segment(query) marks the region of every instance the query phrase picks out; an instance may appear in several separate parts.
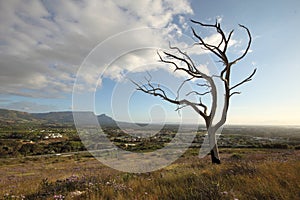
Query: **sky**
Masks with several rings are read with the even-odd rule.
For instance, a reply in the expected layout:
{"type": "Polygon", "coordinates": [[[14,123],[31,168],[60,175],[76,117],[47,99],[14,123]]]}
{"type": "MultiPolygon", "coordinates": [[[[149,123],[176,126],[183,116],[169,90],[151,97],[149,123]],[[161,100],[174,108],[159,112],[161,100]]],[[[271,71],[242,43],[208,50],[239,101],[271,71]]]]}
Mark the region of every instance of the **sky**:
{"type": "Polygon", "coordinates": [[[98,114],[104,113],[118,120],[144,122],[177,122],[183,114],[190,123],[196,122],[197,115],[187,108],[175,111],[177,107],[158,98],[147,95],[135,90],[135,86],[129,80],[145,83],[150,79],[161,84],[175,97],[178,84],[185,78],[183,74],[173,72],[172,67],[159,63],[156,51],[160,49],[168,49],[169,42],[188,51],[200,67],[209,64],[216,70],[220,68],[216,58],[207,54],[197,47],[192,48],[193,41],[190,27],[193,26],[209,43],[218,41],[217,34],[211,30],[202,29],[188,21],[192,19],[211,24],[218,20],[226,34],[230,33],[231,28],[235,30],[229,50],[229,57],[234,58],[242,53],[247,43],[246,32],[237,25],[242,24],[249,28],[253,39],[250,51],[245,58],[234,66],[232,77],[232,83],[240,82],[257,67],[257,72],[252,80],[237,89],[242,93],[231,98],[227,124],[284,125],[300,125],[300,81],[299,77],[300,71],[299,59],[300,29],[299,25],[300,13],[300,2],[296,0],[278,1],[267,0],[257,1],[217,0],[213,1],[195,0],[164,1],[158,0],[130,1],[102,0],[75,0],[71,1],[43,0],[0,0],[0,108],[4,108],[29,112],[42,112],[91,109],[98,114]],[[80,93],[77,97],[73,91],[80,93]]]}

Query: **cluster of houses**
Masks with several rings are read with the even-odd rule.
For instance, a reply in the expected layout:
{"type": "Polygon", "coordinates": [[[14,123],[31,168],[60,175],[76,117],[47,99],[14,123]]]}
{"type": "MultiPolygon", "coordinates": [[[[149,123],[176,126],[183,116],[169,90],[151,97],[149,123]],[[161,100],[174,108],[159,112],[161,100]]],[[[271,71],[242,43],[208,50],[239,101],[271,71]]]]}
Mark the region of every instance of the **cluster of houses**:
{"type": "Polygon", "coordinates": [[[63,136],[59,133],[48,133],[48,135],[44,136],[44,139],[53,139],[62,138],[63,136]]]}

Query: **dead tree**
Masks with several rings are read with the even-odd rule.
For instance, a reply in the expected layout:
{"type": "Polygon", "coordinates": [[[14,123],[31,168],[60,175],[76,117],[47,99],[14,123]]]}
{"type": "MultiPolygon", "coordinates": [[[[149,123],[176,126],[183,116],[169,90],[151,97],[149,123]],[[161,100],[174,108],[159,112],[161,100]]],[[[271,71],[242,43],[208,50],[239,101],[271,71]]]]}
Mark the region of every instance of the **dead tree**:
{"type": "Polygon", "coordinates": [[[151,95],[159,97],[166,101],[178,106],[177,110],[178,110],[184,107],[190,107],[204,119],[209,139],[209,145],[212,163],[220,164],[220,160],[216,138],[216,132],[226,121],[230,99],[234,94],[239,94],[241,93],[233,90],[251,80],[256,72],[256,69],[247,77],[243,80],[235,84],[231,84],[231,77],[232,67],[245,57],[248,52],[249,51],[252,39],[249,29],[242,25],[238,25],[246,31],[249,39],[245,50],[239,57],[231,61],[229,59],[227,53],[230,41],[234,31],[233,30],[227,34],[223,31],[218,21],[214,24],[207,24],[197,21],[191,20],[192,23],[203,28],[213,28],[220,36],[220,41],[217,45],[208,43],[204,41],[204,38],[197,33],[193,27],[192,29],[193,36],[195,39],[195,45],[200,45],[205,50],[217,57],[222,64],[222,68],[218,73],[218,75],[208,75],[199,69],[194,63],[190,56],[179,48],[170,46],[170,47],[175,53],[166,52],[158,53],[159,58],[161,62],[168,64],[175,68],[174,71],[183,71],[189,78],[183,81],[178,90],[187,82],[196,79],[205,81],[205,84],[198,84],[198,86],[208,88],[208,91],[204,92],[194,91],[189,92],[189,94],[195,94],[200,96],[199,101],[197,102],[193,102],[187,99],[171,98],[167,94],[162,87],[151,82],[151,78],[147,80],[147,84],[139,84],[133,82],[137,87],[138,90],[151,95]],[[217,90],[214,78],[219,78],[224,86],[224,104],[221,109],[222,111],[220,119],[216,122],[212,123],[216,114],[217,104],[217,90]],[[211,95],[211,101],[209,105],[206,104],[201,101],[201,97],[208,94],[211,95]]]}

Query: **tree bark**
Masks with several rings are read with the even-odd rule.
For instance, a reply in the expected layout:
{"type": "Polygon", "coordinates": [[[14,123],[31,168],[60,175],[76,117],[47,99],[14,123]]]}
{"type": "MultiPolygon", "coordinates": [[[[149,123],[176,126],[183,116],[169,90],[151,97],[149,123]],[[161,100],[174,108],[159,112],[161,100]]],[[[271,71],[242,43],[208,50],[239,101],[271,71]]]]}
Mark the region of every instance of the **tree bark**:
{"type": "Polygon", "coordinates": [[[219,155],[218,147],[216,137],[216,132],[215,128],[211,127],[212,128],[208,128],[209,143],[211,158],[212,163],[215,164],[221,164],[220,158],[219,155]]]}
{"type": "Polygon", "coordinates": [[[219,157],[219,153],[217,144],[215,144],[215,147],[214,145],[213,150],[212,148],[210,152],[211,154],[211,160],[213,164],[221,164],[220,158],[219,157]]]}

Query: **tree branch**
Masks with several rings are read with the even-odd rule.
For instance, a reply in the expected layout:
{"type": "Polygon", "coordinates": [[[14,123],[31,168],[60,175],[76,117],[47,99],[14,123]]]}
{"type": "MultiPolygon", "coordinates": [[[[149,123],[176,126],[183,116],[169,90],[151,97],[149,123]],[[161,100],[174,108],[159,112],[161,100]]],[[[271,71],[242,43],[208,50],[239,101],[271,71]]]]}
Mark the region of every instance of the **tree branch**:
{"type": "Polygon", "coordinates": [[[241,92],[234,92],[230,94],[230,97],[236,94],[241,94],[241,92]]]}
{"type": "Polygon", "coordinates": [[[234,31],[233,29],[229,34],[229,35],[225,43],[224,49],[223,52],[225,54],[227,50],[229,42],[234,31]]]}
{"type": "Polygon", "coordinates": [[[189,92],[185,95],[188,96],[192,94],[199,95],[199,96],[203,96],[207,94],[210,94],[212,92],[210,91],[205,92],[201,93],[200,93],[196,91],[193,91],[189,92]]]}
{"type": "MultiPolygon", "coordinates": [[[[175,71],[180,70],[185,72],[189,75],[193,77],[199,78],[203,78],[202,76],[193,72],[189,70],[178,66],[175,62],[163,59],[161,55],[157,52],[157,53],[159,57],[161,62],[172,64],[175,68],[174,72],[175,71]]],[[[182,60],[181,59],[177,59],[177,57],[175,56],[172,57],[178,60],[182,60]]],[[[168,53],[167,53],[166,55],[173,55],[168,53]]]]}
{"type": "Polygon", "coordinates": [[[180,91],[185,83],[189,81],[190,81],[196,77],[192,77],[192,78],[187,79],[182,82],[177,91],[177,95],[176,100],[180,97],[179,96],[180,91]]]}
{"type": "MultiPolygon", "coordinates": [[[[201,96],[199,99],[200,104],[199,102],[199,106],[201,106],[204,110],[205,115],[207,115],[207,109],[208,109],[206,105],[202,103],[201,96]]],[[[207,120],[206,118],[205,120],[207,120]]]]}
{"type": "Polygon", "coordinates": [[[243,25],[239,24],[240,27],[244,28],[247,32],[249,39],[245,52],[239,57],[230,63],[231,65],[235,64],[239,61],[245,57],[249,50],[251,45],[252,39],[251,34],[248,28],[243,25]]]}
{"type": "MultiPolygon", "coordinates": [[[[204,27],[210,27],[215,28],[217,32],[221,35],[221,40],[218,46],[210,45],[209,45],[213,50],[216,49],[221,56],[222,57],[221,60],[225,60],[224,59],[228,62],[226,57],[226,53],[227,47],[229,43],[231,36],[233,32],[233,29],[230,33],[228,37],[228,39],[226,39],[226,36],[224,32],[221,27],[220,23],[216,20],[216,22],[213,26],[213,24],[206,24],[193,20],[190,21],[196,24],[198,24],[204,27]],[[224,42],[224,46],[223,50],[219,49],[224,42]]],[[[192,28],[194,36],[198,38],[203,44],[204,42],[201,37],[199,38],[199,35],[195,34],[195,32],[192,28]],[[200,39],[201,38],[201,41],[200,39]]],[[[207,49],[210,50],[211,52],[211,49],[207,49]]]]}
{"type": "Polygon", "coordinates": [[[252,80],[252,78],[255,74],[257,70],[256,67],[253,72],[252,71],[252,75],[251,73],[247,78],[235,85],[230,88],[229,90],[232,90],[237,87],[243,84],[252,80]]]}
{"type": "Polygon", "coordinates": [[[137,86],[137,90],[139,90],[143,92],[151,95],[160,97],[164,100],[177,105],[186,105],[191,107],[206,120],[207,118],[207,117],[206,113],[200,110],[197,106],[203,106],[203,104],[201,103],[190,102],[190,101],[186,99],[180,100],[172,99],[167,96],[164,90],[158,87],[154,87],[149,81],[147,85],[151,88],[147,88],[146,86],[142,86],[131,80],[131,82],[137,86]]]}
{"type": "Polygon", "coordinates": [[[187,59],[190,63],[188,66],[189,70],[196,73],[199,72],[194,63],[188,54],[184,52],[177,47],[175,46],[171,46],[170,41],[169,43],[169,47],[170,49],[174,49],[176,50],[182,55],[187,58],[187,59]]]}
{"type": "Polygon", "coordinates": [[[221,50],[216,46],[209,44],[205,43],[202,37],[197,34],[193,28],[191,28],[194,36],[201,42],[198,42],[199,45],[204,46],[206,50],[208,50],[213,53],[222,60],[224,59],[222,54],[223,54],[221,50]],[[217,51],[217,52],[215,51],[216,49],[217,51]]]}

